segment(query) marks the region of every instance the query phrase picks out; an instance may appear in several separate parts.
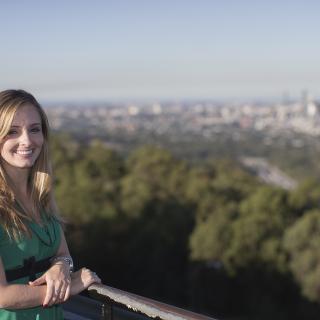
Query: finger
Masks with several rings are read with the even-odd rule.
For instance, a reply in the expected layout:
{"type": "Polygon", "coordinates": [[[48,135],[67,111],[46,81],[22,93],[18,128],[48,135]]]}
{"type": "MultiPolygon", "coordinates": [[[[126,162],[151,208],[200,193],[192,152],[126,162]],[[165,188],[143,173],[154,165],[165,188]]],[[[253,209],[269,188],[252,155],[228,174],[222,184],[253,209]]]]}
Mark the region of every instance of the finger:
{"type": "Polygon", "coordinates": [[[64,298],[63,299],[64,302],[68,300],[70,296],[71,288],[71,283],[68,283],[68,285],[66,289],[64,298]]]}
{"type": "Polygon", "coordinates": [[[64,300],[66,291],[69,285],[69,283],[66,279],[61,287],[58,299],[60,301],[58,302],[63,302],[64,300]]]}
{"type": "Polygon", "coordinates": [[[46,294],[43,304],[43,306],[48,306],[50,302],[54,292],[54,286],[52,281],[48,281],[47,283],[47,287],[46,294]]]}
{"type": "Polygon", "coordinates": [[[64,283],[61,287],[59,292],[58,293],[57,300],[55,301],[59,302],[62,302],[65,294],[66,289],[66,285],[64,283]]]}
{"type": "Polygon", "coordinates": [[[41,285],[45,283],[46,283],[45,277],[43,274],[42,276],[33,281],[29,281],[29,285],[34,286],[41,285]]]}
{"type": "Polygon", "coordinates": [[[99,276],[94,272],[92,273],[94,278],[97,279],[101,280],[100,279],[99,276]]]}
{"type": "Polygon", "coordinates": [[[60,281],[55,281],[54,285],[54,289],[53,294],[49,302],[50,307],[51,306],[55,304],[58,300],[59,296],[63,283],[60,281]]]}
{"type": "Polygon", "coordinates": [[[95,272],[91,272],[92,283],[101,283],[101,280],[95,272]]]}
{"type": "Polygon", "coordinates": [[[97,274],[95,273],[93,273],[93,278],[95,282],[98,282],[100,280],[101,281],[97,274]]]}

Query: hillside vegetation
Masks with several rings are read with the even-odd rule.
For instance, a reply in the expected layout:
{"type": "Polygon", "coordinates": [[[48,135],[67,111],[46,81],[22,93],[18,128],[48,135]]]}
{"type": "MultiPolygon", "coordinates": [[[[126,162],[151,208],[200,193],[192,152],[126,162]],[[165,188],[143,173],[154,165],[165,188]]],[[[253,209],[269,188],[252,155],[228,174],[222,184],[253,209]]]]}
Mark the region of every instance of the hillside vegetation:
{"type": "Polygon", "coordinates": [[[192,164],[176,157],[166,149],[149,145],[134,149],[128,156],[124,157],[109,149],[99,140],[92,141],[87,147],[65,135],[54,135],[51,145],[57,198],[62,214],[68,221],[66,235],[78,267],[85,265],[95,270],[106,284],[160,300],[222,319],[318,319],[320,310],[320,183],[309,178],[292,191],[287,191],[263,184],[230,160],[209,160],[192,164]]]}

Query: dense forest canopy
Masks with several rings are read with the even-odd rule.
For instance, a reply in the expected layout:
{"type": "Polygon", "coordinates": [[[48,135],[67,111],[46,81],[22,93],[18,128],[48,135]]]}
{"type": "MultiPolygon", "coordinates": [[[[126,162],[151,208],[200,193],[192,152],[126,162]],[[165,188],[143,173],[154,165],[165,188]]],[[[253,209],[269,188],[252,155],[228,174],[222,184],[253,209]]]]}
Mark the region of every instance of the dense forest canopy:
{"type": "Polygon", "coordinates": [[[64,134],[52,136],[51,147],[55,176],[56,196],[61,211],[68,221],[67,237],[78,266],[86,265],[96,270],[101,276],[104,283],[223,319],[317,319],[320,311],[320,184],[315,180],[309,179],[300,184],[296,190],[288,191],[263,184],[230,159],[208,160],[202,163],[191,163],[175,156],[168,150],[156,146],[148,145],[133,150],[125,157],[106,147],[102,141],[96,139],[87,145],[79,142],[64,134]]]}

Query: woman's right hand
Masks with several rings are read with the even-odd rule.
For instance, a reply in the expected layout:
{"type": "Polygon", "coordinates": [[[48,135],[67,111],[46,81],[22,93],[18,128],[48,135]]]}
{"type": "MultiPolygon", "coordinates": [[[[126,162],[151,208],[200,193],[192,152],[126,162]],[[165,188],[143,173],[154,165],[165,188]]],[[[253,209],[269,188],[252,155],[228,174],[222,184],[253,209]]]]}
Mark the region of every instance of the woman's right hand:
{"type": "Polygon", "coordinates": [[[86,268],[83,268],[71,274],[71,295],[76,295],[88,288],[91,284],[96,283],[101,283],[101,279],[96,275],[96,273],[86,268]]]}

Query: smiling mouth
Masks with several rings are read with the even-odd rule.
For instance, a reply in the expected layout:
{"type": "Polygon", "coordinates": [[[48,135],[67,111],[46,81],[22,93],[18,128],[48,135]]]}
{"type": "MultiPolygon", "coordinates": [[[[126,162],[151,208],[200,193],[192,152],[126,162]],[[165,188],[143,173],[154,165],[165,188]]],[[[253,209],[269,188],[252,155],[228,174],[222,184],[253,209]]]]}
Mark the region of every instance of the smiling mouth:
{"type": "Polygon", "coordinates": [[[33,151],[31,150],[18,150],[14,153],[16,153],[20,155],[28,155],[32,154],[33,151]]]}

